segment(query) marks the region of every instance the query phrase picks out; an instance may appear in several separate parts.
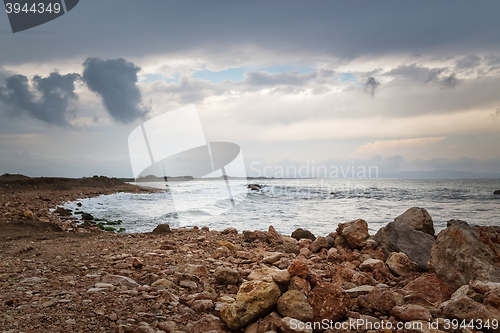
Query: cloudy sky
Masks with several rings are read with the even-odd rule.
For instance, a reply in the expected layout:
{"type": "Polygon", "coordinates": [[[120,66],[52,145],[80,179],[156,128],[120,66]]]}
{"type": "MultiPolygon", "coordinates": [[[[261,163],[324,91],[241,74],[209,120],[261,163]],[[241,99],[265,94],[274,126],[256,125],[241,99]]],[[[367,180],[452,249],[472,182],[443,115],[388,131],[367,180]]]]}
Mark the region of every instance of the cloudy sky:
{"type": "Polygon", "coordinates": [[[70,12],[55,20],[30,30],[12,34],[6,12],[0,12],[0,173],[23,173],[32,176],[91,176],[95,174],[123,177],[132,177],[127,138],[132,130],[147,119],[195,103],[208,141],[233,141],[241,147],[247,165],[268,166],[303,165],[308,162],[317,165],[376,165],[383,175],[402,175],[406,172],[446,170],[492,174],[500,172],[500,3],[496,1],[475,2],[467,1],[229,1],[83,0],[70,12]]]}

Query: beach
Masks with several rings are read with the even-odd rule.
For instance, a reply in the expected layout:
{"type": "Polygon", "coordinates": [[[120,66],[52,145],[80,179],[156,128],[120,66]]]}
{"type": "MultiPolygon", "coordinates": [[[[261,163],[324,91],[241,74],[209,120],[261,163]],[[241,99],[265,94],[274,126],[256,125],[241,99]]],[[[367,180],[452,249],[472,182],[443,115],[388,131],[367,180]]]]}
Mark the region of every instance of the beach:
{"type": "Polygon", "coordinates": [[[259,333],[277,332],[499,332],[500,304],[500,231],[498,227],[475,227],[458,220],[449,221],[446,228],[436,234],[431,217],[424,208],[410,208],[376,233],[370,233],[366,221],[359,219],[332,227],[327,235],[314,235],[305,228],[296,230],[291,234],[279,234],[272,225],[266,230],[239,230],[229,227],[223,230],[211,230],[207,227],[171,228],[165,224],[148,233],[125,233],[105,232],[95,226],[81,228],[57,214],[42,214],[40,209],[51,209],[64,201],[125,190],[142,192],[142,188],[117,183],[105,186],[72,187],[62,190],[43,188],[26,190],[17,185],[9,189],[2,187],[2,200],[14,202],[18,218],[1,222],[0,277],[0,329],[4,332],[235,332],[259,333]],[[37,215],[34,221],[23,212],[28,209],[37,215]]]}

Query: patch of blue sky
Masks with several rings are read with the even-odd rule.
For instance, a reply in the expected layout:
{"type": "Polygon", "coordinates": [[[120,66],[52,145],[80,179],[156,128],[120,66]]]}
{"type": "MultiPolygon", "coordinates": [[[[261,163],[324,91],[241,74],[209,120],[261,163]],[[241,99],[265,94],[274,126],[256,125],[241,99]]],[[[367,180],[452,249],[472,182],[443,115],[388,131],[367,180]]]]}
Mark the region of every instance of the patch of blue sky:
{"type": "Polygon", "coordinates": [[[219,83],[225,80],[236,81],[243,81],[245,72],[252,71],[260,71],[267,72],[273,74],[279,73],[283,73],[295,71],[299,71],[300,74],[306,74],[311,72],[315,70],[314,68],[306,67],[294,67],[290,65],[276,65],[271,67],[259,68],[253,68],[245,67],[231,68],[217,72],[204,69],[196,72],[191,77],[196,78],[209,81],[213,83],[219,83]]]}
{"type": "Polygon", "coordinates": [[[354,74],[350,73],[336,73],[333,79],[342,82],[351,82],[355,84],[360,86],[362,85],[356,78],[354,74]]]}

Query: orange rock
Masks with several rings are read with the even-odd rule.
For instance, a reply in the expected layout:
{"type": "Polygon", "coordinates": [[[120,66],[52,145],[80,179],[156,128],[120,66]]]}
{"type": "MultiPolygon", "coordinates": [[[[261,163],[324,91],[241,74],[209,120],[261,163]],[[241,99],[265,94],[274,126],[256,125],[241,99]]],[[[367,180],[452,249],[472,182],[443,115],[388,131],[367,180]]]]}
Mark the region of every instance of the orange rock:
{"type": "Polygon", "coordinates": [[[311,291],[311,295],[309,299],[309,302],[313,309],[313,322],[320,322],[325,319],[329,321],[339,321],[346,313],[351,304],[351,299],[339,285],[327,282],[317,286],[311,291]]]}
{"type": "Polygon", "coordinates": [[[298,260],[296,260],[292,262],[293,263],[289,266],[288,270],[291,276],[297,276],[302,278],[306,278],[309,273],[309,269],[307,265],[303,262],[298,260]]]}

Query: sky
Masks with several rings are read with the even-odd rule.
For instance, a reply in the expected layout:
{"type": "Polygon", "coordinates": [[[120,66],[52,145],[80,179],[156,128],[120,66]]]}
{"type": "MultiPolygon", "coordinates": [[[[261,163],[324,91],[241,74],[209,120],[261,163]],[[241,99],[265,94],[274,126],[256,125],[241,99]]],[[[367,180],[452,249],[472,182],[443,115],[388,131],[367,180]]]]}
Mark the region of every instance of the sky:
{"type": "Polygon", "coordinates": [[[128,147],[128,135],[144,122],[171,111],[194,104],[197,109],[206,139],[211,142],[232,142],[240,146],[249,176],[262,175],[265,167],[271,172],[288,167],[315,166],[339,167],[356,166],[376,167],[381,177],[439,176],[462,177],[500,176],[500,3],[496,1],[383,1],[178,1],[84,0],[68,13],[50,22],[22,32],[12,33],[6,12],[0,12],[0,173],[20,173],[32,176],[53,176],[76,177],[97,175],[133,177],[128,147]]]}

